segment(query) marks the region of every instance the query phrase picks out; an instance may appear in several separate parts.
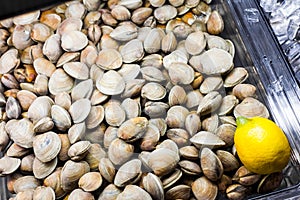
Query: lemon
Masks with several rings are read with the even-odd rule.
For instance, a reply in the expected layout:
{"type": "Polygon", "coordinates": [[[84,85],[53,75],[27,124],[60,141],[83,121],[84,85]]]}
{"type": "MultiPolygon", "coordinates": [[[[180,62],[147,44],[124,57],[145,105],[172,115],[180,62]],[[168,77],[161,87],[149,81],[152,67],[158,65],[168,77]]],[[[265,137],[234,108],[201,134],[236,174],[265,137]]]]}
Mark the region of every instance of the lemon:
{"type": "Polygon", "coordinates": [[[268,119],[259,117],[249,118],[241,117],[236,118],[237,126],[236,131],[234,137],[234,142],[236,147],[237,153],[241,161],[245,166],[249,170],[255,173],[262,174],[268,174],[281,171],[288,164],[290,157],[291,149],[288,141],[285,135],[281,129],[272,121],[268,119]]]}

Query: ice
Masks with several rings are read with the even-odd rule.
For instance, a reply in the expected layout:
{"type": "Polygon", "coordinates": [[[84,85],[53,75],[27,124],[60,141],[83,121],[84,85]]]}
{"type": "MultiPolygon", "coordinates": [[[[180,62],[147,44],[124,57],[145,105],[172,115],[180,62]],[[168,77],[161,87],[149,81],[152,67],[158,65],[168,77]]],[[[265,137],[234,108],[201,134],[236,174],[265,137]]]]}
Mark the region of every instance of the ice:
{"type": "Polygon", "coordinates": [[[283,19],[283,20],[279,22],[273,23],[271,25],[275,34],[275,35],[279,36],[283,35],[287,35],[288,28],[289,24],[289,20],[285,19],[283,19]]]}
{"type": "Polygon", "coordinates": [[[299,37],[300,31],[300,18],[295,20],[290,20],[290,22],[288,26],[287,35],[288,33],[288,38],[291,40],[293,40],[299,37]]]}
{"type": "Polygon", "coordinates": [[[249,22],[259,22],[259,11],[257,9],[253,8],[248,8],[250,9],[246,9],[244,10],[245,12],[246,17],[249,22]]]}
{"type": "Polygon", "coordinates": [[[266,12],[271,12],[275,9],[277,2],[277,0],[262,0],[260,1],[260,5],[264,10],[266,12]]]}

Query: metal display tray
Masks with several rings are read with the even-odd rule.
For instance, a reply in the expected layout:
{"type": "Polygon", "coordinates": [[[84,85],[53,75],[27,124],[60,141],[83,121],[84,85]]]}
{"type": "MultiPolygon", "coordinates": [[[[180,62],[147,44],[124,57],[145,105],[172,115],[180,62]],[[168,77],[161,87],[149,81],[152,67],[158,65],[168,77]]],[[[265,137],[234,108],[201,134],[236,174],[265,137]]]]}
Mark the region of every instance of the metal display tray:
{"type": "MultiPolygon", "coordinates": [[[[234,62],[236,66],[243,66],[248,70],[249,74],[248,82],[256,86],[258,98],[268,107],[272,119],[281,127],[288,137],[292,150],[292,156],[291,161],[284,171],[284,179],[280,188],[270,194],[249,196],[248,199],[299,199],[300,197],[300,138],[300,91],[297,83],[294,77],[275,37],[258,3],[252,0],[213,0],[213,7],[218,10],[224,19],[225,27],[222,37],[232,40],[236,48],[236,53],[234,62]]],[[[9,199],[9,194],[6,188],[5,178],[0,178],[0,200],[9,199]]]]}

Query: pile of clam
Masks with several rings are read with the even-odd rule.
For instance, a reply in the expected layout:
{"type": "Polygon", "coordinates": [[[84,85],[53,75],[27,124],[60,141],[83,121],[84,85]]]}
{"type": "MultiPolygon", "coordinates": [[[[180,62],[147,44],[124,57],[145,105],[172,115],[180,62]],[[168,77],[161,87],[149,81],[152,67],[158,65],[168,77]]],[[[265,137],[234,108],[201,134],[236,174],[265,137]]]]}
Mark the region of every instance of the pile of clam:
{"type": "Polygon", "coordinates": [[[217,10],[213,10],[209,0],[151,0],[147,1],[137,0],[85,0],[70,2],[44,10],[37,11],[0,21],[0,71],[1,75],[0,90],[0,149],[4,156],[0,160],[0,176],[7,176],[7,188],[11,195],[10,200],[29,199],[109,200],[172,199],[213,199],[226,197],[230,199],[242,199],[248,194],[269,192],[278,187],[282,179],[282,173],[277,173],[264,176],[252,173],[242,166],[234,150],[233,138],[236,126],[235,118],[240,115],[247,117],[259,116],[269,118],[269,111],[257,98],[255,86],[247,82],[248,72],[243,66],[234,66],[233,60],[235,52],[234,44],[229,40],[216,36],[224,30],[223,19],[217,10]]]}

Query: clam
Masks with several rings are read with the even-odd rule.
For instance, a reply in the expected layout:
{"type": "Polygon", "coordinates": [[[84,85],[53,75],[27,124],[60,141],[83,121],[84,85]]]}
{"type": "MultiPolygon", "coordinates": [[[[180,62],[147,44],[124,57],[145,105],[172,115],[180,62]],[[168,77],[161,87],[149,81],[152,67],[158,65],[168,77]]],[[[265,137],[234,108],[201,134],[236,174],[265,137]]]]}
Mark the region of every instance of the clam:
{"type": "Polygon", "coordinates": [[[194,71],[192,67],[185,63],[178,62],[175,62],[171,63],[168,69],[168,73],[171,81],[174,85],[180,84],[187,85],[191,83],[194,79],[194,71]]]}
{"type": "Polygon", "coordinates": [[[12,18],[14,24],[17,25],[23,25],[30,24],[38,20],[38,19],[40,15],[40,10],[38,10],[36,11],[28,12],[28,13],[16,16],[12,18]]]}
{"type": "Polygon", "coordinates": [[[104,72],[105,71],[100,68],[95,64],[93,64],[90,68],[90,77],[93,81],[93,84],[97,82],[98,79],[101,79],[104,73],[104,72]]]}
{"type": "Polygon", "coordinates": [[[175,36],[173,32],[170,32],[166,34],[162,39],[161,44],[161,48],[163,52],[172,52],[176,49],[177,43],[176,37],[175,36]]]}
{"type": "Polygon", "coordinates": [[[200,132],[201,127],[201,123],[199,115],[198,115],[195,113],[191,113],[187,115],[185,121],[185,128],[190,135],[190,136],[194,136],[199,130],[200,132]]]}
{"type": "Polygon", "coordinates": [[[167,33],[171,31],[173,31],[176,37],[180,38],[181,39],[186,39],[189,34],[193,32],[193,29],[186,23],[182,20],[176,19],[172,19],[174,20],[169,20],[166,25],[166,31],[167,33]]]}
{"type": "Polygon", "coordinates": [[[19,118],[19,117],[21,113],[21,107],[17,99],[13,97],[8,97],[6,104],[6,107],[5,108],[7,117],[11,119],[15,119],[19,118]]]}
{"type": "Polygon", "coordinates": [[[3,74],[10,72],[13,69],[19,66],[20,62],[20,61],[17,49],[13,48],[10,49],[2,54],[0,58],[0,73],[3,74]]]}
{"type": "Polygon", "coordinates": [[[161,142],[161,143],[156,146],[156,149],[167,149],[172,151],[176,153],[176,155],[179,155],[179,150],[177,145],[173,140],[169,139],[165,139],[165,140],[161,142]]]}
{"type": "Polygon", "coordinates": [[[199,106],[199,105],[203,98],[203,96],[200,92],[199,90],[193,90],[189,92],[188,92],[186,96],[186,107],[189,108],[194,108],[198,106],[199,106]]]}
{"type": "Polygon", "coordinates": [[[16,158],[5,156],[0,159],[0,172],[1,170],[0,176],[7,175],[7,174],[11,174],[17,170],[20,166],[21,164],[21,160],[18,158],[16,158]]]}
{"type": "Polygon", "coordinates": [[[126,114],[126,118],[129,119],[137,117],[141,115],[141,106],[139,102],[139,101],[129,98],[127,98],[122,101],[121,105],[124,110],[126,114]]]}
{"type": "Polygon", "coordinates": [[[122,94],[121,93],[121,97],[125,98],[127,97],[131,97],[136,95],[139,94],[142,88],[146,81],[143,79],[132,79],[134,80],[130,80],[126,82],[124,90],[122,94]]]}
{"type": "Polygon", "coordinates": [[[72,159],[70,160],[76,161],[81,160],[85,157],[88,152],[89,149],[91,145],[92,144],[88,141],[79,141],[71,145],[68,151],[68,156],[72,159]]]}
{"type": "Polygon", "coordinates": [[[61,141],[59,137],[56,133],[50,131],[36,136],[35,137],[33,141],[33,150],[35,154],[35,155],[40,161],[44,162],[48,162],[52,160],[57,156],[60,151],[61,147],[61,141]]]}
{"type": "Polygon", "coordinates": [[[188,53],[192,55],[197,55],[201,53],[204,49],[206,45],[206,39],[203,32],[199,31],[189,34],[188,37],[186,39],[185,43],[185,47],[188,53]]]}
{"type": "Polygon", "coordinates": [[[43,46],[43,47],[42,51],[45,56],[53,63],[57,62],[57,61],[61,55],[62,55],[63,51],[61,47],[61,40],[60,35],[56,34],[55,34],[48,37],[43,46]]]}
{"type": "MultiPolygon", "coordinates": [[[[54,98],[55,104],[62,107],[63,108],[67,110],[69,110],[70,107],[72,102],[71,101],[71,95],[70,97],[69,93],[65,92],[61,92],[57,94],[56,94],[54,98]]],[[[74,94],[73,96],[75,96],[74,94]]]]}
{"type": "Polygon", "coordinates": [[[102,178],[100,173],[98,172],[89,172],[85,174],[79,179],[79,180],[78,184],[80,188],[87,192],[91,192],[96,190],[101,186],[102,182],[102,178]]]}
{"type": "Polygon", "coordinates": [[[141,66],[142,67],[153,66],[151,67],[161,68],[163,63],[163,59],[164,57],[162,55],[158,54],[149,54],[151,55],[147,55],[142,59],[141,66]]]}
{"type": "Polygon", "coordinates": [[[131,14],[129,10],[124,6],[120,5],[118,5],[114,6],[111,10],[111,15],[116,19],[120,21],[122,21],[129,20],[131,16],[131,14]]]}
{"type": "Polygon", "coordinates": [[[223,81],[222,77],[218,76],[211,76],[206,78],[205,78],[201,85],[200,86],[200,91],[202,94],[206,94],[210,92],[219,90],[223,85],[223,81]]]}
{"type": "Polygon", "coordinates": [[[185,104],[186,100],[186,93],[183,87],[176,85],[174,86],[173,86],[169,92],[168,101],[169,99],[169,105],[172,106],[177,105],[181,105],[185,104]]]}
{"type": "Polygon", "coordinates": [[[133,184],[137,182],[140,178],[142,173],[141,168],[142,163],[141,162],[139,159],[134,159],[125,163],[120,167],[115,176],[114,183],[117,187],[123,187],[129,184],[133,184]]]}
{"type": "Polygon", "coordinates": [[[68,137],[70,141],[71,145],[72,144],[82,139],[85,133],[86,127],[85,123],[83,122],[79,123],[78,123],[71,126],[68,131],[68,137]]]}
{"type": "Polygon", "coordinates": [[[69,158],[68,153],[69,147],[70,149],[71,144],[70,142],[67,134],[58,134],[59,138],[60,136],[61,144],[61,149],[58,155],[59,160],[63,161],[67,161],[69,158]]]}
{"type": "Polygon", "coordinates": [[[99,105],[100,106],[91,106],[91,109],[89,114],[86,120],[86,125],[88,129],[91,129],[96,127],[103,121],[104,117],[104,110],[103,106],[99,105]]]}
{"type": "Polygon", "coordinates": [[[117,136],[122,139],[128,142],[132,142],[137,140],[143,136],[143,135],[146,131],[148,127],[148,120],[144,117],[137,117],[128,120],[121,124],[121,126],[119,127],[117,136]]]}
{"type": "Polygon", "coordinates": [[[230,124],[223,124],[219,126],[215,132],[218,137],[223,140],[226,144],[226,146],[232,146],[234,142],[234,136],[236,128],[234,125],[230,124]]]}
{"type": "Polygon", "coordinates": [[[143,44],[144,46],[145,51],[148,53],[154,53],[158,52],[161,48],[161,41],[165,34],[163,30],[158,28],[154,28],[150,30],[150,31],[147,35],[145,39],[143,44]]]}
{"type": "Polygon", "coordinates": [[[93,83],[92,79],[88,79],[83,81],[82,81],[75,85],[73,88],[71,92],[71,97],[72,101],[75,101],[80,99],[85,98],[89,99],[91,97],[93,90],[93,83]]]}
{"type": "Polygon", "coordinates": [[[226,40],[221,37],[213,35],[209,35],[207,38],[207,45],[208,49],[217,48],[222,49],[226,51],[229,51],[229,46],[226,40]]]}
{"type": "Polygon", "coordinates": [[[150,153],[148,163],[149,166],[157,176],[159,176],[167,174],[174,170],[176,166],[179,161],[179,155],[173,151],[165,148],[159,148],[161,149],[157,149],[150,153]]]}
{"type": "Polygon", "coordinates": [[[206,147],[217,148],[225,145],[225,142],[222,140],[216,135],[210,132],[205,131],[201,131],[197,133],[189,140],[197,147],[206,147]]]}
{"type": "Polygon", "coordinates": [[[242,83],[241,84],[237,84],[237,85],[233,87],[232,92],[232,94],[238,98],[239,100],[243,100],[247,97],[254,97],[256,92],[256,87],[254,85],[242,83]]]}
{"type": "Polygon", "coordinates": [[[48,88],[49,90],[48,85],[49,81],[47,76],[40,74],[36,77],[33,87],[34,87],[34,89],[35,93],[41,96],[49,94],[48,93],[48,88]]]}
{"type": "Polygon", "coordinates": [[[160,130],[157,128],[158,127],[152,124],[149,124],[147,128],[147,130],[143,136],[141,141],[140,148],[143,150],[153,150],[157,144],[160,138],[160,130]]]}
{"type": "Polygon", "coordinates": [[[16,197],[15,195],[14,200],[29,200],[33,199],[33,195],[34,191],[33,189],[28,189],[26,190],[25,190],[16,194],[16,197]]]}
{"type": "Polygon", "coordinates": [[[74,62],[78,61],[79,58],[81,54],[80,52],[64,52],[59,58],[56,64],[56,67],[60,67],[69,62],[74,62]]]}
{"type": "Polygon", "coordinates": [[[54,30],[56,30],[61,22],[61,16],[55,13],[42,13],[41,17],[40,18],[40,22],[41,22],[47,25],[54,30]]]}
{"type": "Polygon", "coordinates": [[[177,9],[173,6],[169,5],[163,5],[155,9],[153,15],[154,13],[155,20],[156,18],[158,22],[162,24],[168,23],[166,22],[176,17],[177,13],[177,9]]]}
{"type": "Polygon", "coordinates": [[[240,104],[236,105],[233,112],[236,119],[239,116],[243,116],[249,118],[257,116],[267,118],[269,117],[269,112],[265,105],[264,105],[258,100],[251,97],[248,97],[244,99],[240,104]]]}
{"type": "Polygon", "coordinates": [[[107,154],[101,146],[101,145],[96,143],[92,143],[89,148],[87,153],[85,157],[85,161],[89,164],[91,170],[97,169],[99,165],[100,161],[100,159],[107,157],[107,154]]]}
{"type": "Polygon", "coordinates": [[[65,51],[69,52],[73,52],[81,50],[85,48],[85,45],[86,47],[88,43],[88,39],[87,36],[83,33],[79,31],[69,31],[71,32],[64,33],[61,38],[61,46],[65,51]]]}
{"type": "Polygon", "coordinates": [[[96,60],[98,55],[98,52],[97,48],[91,45],[88,45],[87,47],[83,49],[80,53],[80,62],[84,63],[90,68],[92,65],[96,64],[96,60]]]}
{"type": "Polygon", "coordinates": [[[166,192],[166,199],[168,200],[177,199],[188,200],[190,198],[191,188],[191,187],[186,185],[180,184],[182,185],[178,185],[172,188],[167,191],[166,192]]]}
{"type": "Polygon", "coordinates": [[[59,25],[57,29],[57,33],[62,36],[64,34],[68,33],[72,31],[80,31],[83,25],[83,23],[81,19],[77,18],[67,18],[63,20],[59,25]]]}
{"type": "Polygon", "coordinates": [[[108,124],[112,126],[119,126],[124,122],[126,118],[126,114],[120,103],[120,102],[112,100],[108,102],[107,102],[104,107],[105,111],[105,119],[108,124]]]}
{"type": "Polygon", "coordinates": [[[244,186],[239,184],[233,184],[229,186],[228,186],[226,190],[226,194],[228,198],[233,200],[238,199],[236,200],[240,199],[244,199],[249,190],[244,186]]]}
{"type": "Polygon", "coordinates": [[[69,107],[69,112],[71,116],[74,123],[79,123],[84,121],[88,116],[91,109],[91,105],[90,100],[86,99],[80,99],[71,104],[70,109],[69,107]]]}
{"type": "Polygon", "coordinates": [[[79,180],[83,175],[90,171],[90,169],[88,163],[84,161],[75,162],[70,160],[68,160],[64,165],[61,172],[60,176],[61,184],[62,189],[67,192],[70,191],[71,191],[76,188],[79,180]]]}
{"type": "Polygon", "coordinates": [[[200,73],[203,73],[209,75],[222,74],[232,69],[233,65],[233,58],[228,52],[221,49],[215,48],[206,51],[199,55],[198,58],[200,62],[200,66],[198,68],[200,73]]]}
{"type": "Polygon", "coordinates": [[[136,64],[123,64],[119,70],[118,69],[118,73],[122,76],[126,83],[127,82],[131,80],[133,80],[138,77],[138,76],[140,72],[140,65],[136,64]]]}
{"type": "Polygon", "coordinates": [[[125,24],[121,24],[118,26],[109,34],[111,38],[115,39],[115,40],[124,42],[125,41],[129,41],[136,38],[138,33],[137,26],[135,24],[131,23],[123,23],[125,24]]]}
{"type": "Polygon", "coordinates": [[[107,49],[116,49],[116,50],[118,49],[120,44],[119,43],[119,42],[111,37],[110,36],[109,34],[104,34],[103,32],[103,34],[98,44],[99,44],[99,46],[102,50],[107,49]]]}
{"type": "Polygon", "coordinates": [[[32,26],[30,25],[16,25],[13,31],[11,36],[12,42],[12,43],[16,48],[20,50],[24,50],[27,46],[28,47],[33,44],[33,42],[30,36],[32,30],[32,26]]]}
{"type": "Polygon", "coordinates": [[[153,199],[158,200],[164,199],[164,191],[162,183],[159,177],[152,173],[147,173],[147,175],[145,176],[143,176],[142,181],[143,188],[150,194],[153,199]]]}
{"type": "Polygon", "coordinates": [[[232,116],[220,116],[219,118],[221,123],[224,124],[230,124],[234,126],[236,126],[236,122],[234,117],[232,116]]]}
{"type": "Polygon", "coordinates": [[[48,162],[42,162],[38,159],[35,157],[33,161],[33,165],[32,167],[35,178],[39,179],[43,179],[45,178],[52,173],[55,169],[57,165],[58,159],[56,158],[48,162]]]}
{"type": "Polygon", "coordinates": [[[125,87],[125,82],[121,75],[116,71],[112,70],[108,70],[110,71],[105,72],[101,78],[100,76],[98,80],[97,78],[96,85],[97,89],[104,94],[109,95],[115,95],[120,94],[124,91],[125,87]]]}
{"type": "Polygon", "coordinates": [[[220,160],[214,152],[208,148],[204,147],[201,151],[200,159],[201,167],[202,170],[204,175],[209,179],[212,181],[216,181],[220,179],[224,171],[223,166],[220,160]]]}
{"type": "Polygon", "coordinates": [[[152,118],[161,117],[165,117],[167,112],[167,110],[169,107],[169,105],[165,103],[161,102],[149,101],[147,101],[145,105],[144,112],[149,116],[152,118]]]}
{"type": "Polygon", "coordinates": [[[45,58],[41,57],[42,58],[38,58],[33,61],[33,65],[35,70],[38,74],[40,74],[44,75],[48,77],[52,77],[51,76],[56,69],[55,65],[52,62],[45,58]]]}
{"type": "Polygon", "coordinates": [[[202,171],[199,165],[196,163],[192,161],[186,160],[181,160],[178,164],[181,168],[182,171],[188,175],[199,175],[202,171]]]}
{"type": "Polygon", "coordinates": [[[212,91],[205,95],[201,101],[196,112],[202,116],[213,112],[219,108],[221,104],[222,100],[222,97],[219,92],[216,91],[212,91]]]}
{"type": "Polygon", "coordinates": [[[185,146],[180,148],[179,151],[180,156],[184,157],[185,158],[190,160],[194,160],[199,158],[199,151],[195,146],[191,146],[191,145],[189,146],[185,146]]]}
{"type": "Polygon", "coordinates": [[[165,0],[149,0],[149,3],[154,7],[160,7],[164,5],[165,4],[165,0]]]}
{"type": "Polygon", "coordinates": [[[248,73],[246,69],[242,67],[237,67],[230,71],[230,72],[225,78],[224,83],[224,87],[233,87],[238,84],[243,83],[248,77],[248,73]]]}
{"type": "Polygon", "coordinates": [[[213,114],[209,117],[205,118],[202,122],[202,130],[207,131],[212,133],[216,133],[215,132],[219,125],[219,118],[217,114],[213,114]]]}
{"type": "MultiPolygon", "coordinates": [[[[18,89],[19,87],[18,82],[15,77],[11,74],[3,74],[1,78],[1,81],[3,85],[10,89],[18,89]]],[[[8,94],[7,96],[9,96],[8,94]]],[[[5,93],[4,94],[5,96],[5,93]]]]}
{"type": "Polygon", "coordinates": [[[185,123],[185,120],[189,112],[185,107],[181,106],[172,106],[168,111],[167,113],[166,120],[167,125],[172,128],[183,128],[185,123]]]}
{"type": "Polygon", "coordinates": [[[21,158],[22,157],[28,154],[29,154],[31,149],[26,148],[22,147],[19,145],[15,143],[11,144],[13,145],[10,145],[6,152],[6,156],[11,157],[21,158]]]}
{"type": "Polygon", "coordinates": [[[216,154],[220,160],[223,166],[225,172],[226,171],[232,171],[238,168],[239,166],[239,161],[236,159],[234,155],[233,156],[230,152],[223,150],[218,150],[217,149],[216,154]]]}
{"type": "Polygon", "coordinates": [[[101,193],[98,199],[99,200],[115,200],[117,197],[121,192],[122,191],[113,184],[110,184],[104,188],[101,193]]]}
{"type": "Polygon", "coordinates": [[[231,177],[230,177],[226,175],[224,173],[218,183],[218,190],[221,192],[225,192],[227,187],[232,184],[232,182],[231,177]]]}
{"type": "Polygon", "coordinates": [[[40,42],[45,42],[50,35],[54,33],[53,32],[50,27],[43,23],[35,23],[33,26],[31,33],[31,38],[33,41],[40,42]]]}
{"type": "Polygon", "coordinates": [[[250,186],[255,184],[256,183],[260,180],[261,176],[260,174],[256,174],[248,170],[245,166],[240,166],[232,178],[233,181],[235,181],[244,186],[250,186]]]}
{"type": "Polygon", "coordinates": [[[111,126],[109,126],[105,131],[103,140],[103,144],[106,149],[108,149],[109,146],[112,141],[117,138],[117,136],[118,128],[111,126]]]}
{"type": "Polygon", "coordinates": [[[239,102],[237,98],[233,95],[226,95],[222,100],[222,102],[219,108],[219,115],[225,115],[231,113],[231,112],[238,103],[239,102]]]}
{"type": "Polygon", "coordinates": [[[69,93],[73,87],[74,86],[74,82],[73,78],[66,73],[63,69],[60,68],[55,70],[49,79],[49,83],[48,84],[49,88],[49,92],[54,95],[57,95],[58,93],[65,92],[69,93]]]}
{"type": "Polygon", "coordinates": [[[51,108],[51,113],[52,119],[54,123],[54,124],[58,130],[65,131],[69,128],[70,128],[72,123],[71,121],[71,117],[67,110],[66,110],[62,107],[57,105],[53,105],[51,108]]]}
{"type": "Polygon", "coordinates": [[[201,177],[195,180],[192,184],[192,191],[195,197],[199,200],[215,199],[217,197],[218,191],[218,187],[204,176],[201,177]]]}
{"type": "Polygon", "coordinates": [[[95,87],[90,98],[92,106],[94,106],[102,103],[107,100],[109,96],[102,93],[97,89],[95,87]]]}
{"type": "Polygon", "coordinates": [[[101,158],[99,162],[99,164],[98,168],[100,173],[103,177],[105,179],[109,182],[113,182],[116,172],[116,170],[112,162],[107,158],[101,158]]]}
{"type": "Polygon", "coordinates": [[[102,18],[103,23],[112,27],[114,27],[118,25],[118,21],[113,17],[109,11],[105,10],[104,11],[101,16],[102,18]]]}
{"type": "Polygon", "coordinates": [[[89,69],[87,65],[81,62],[69,62],[63,65],[63,67],[64,71],[70,76],[76,79],[81,80],[85,80],[89,78],[89,69]]]}
{"type": "Polygon", "coordinates": [[[187,145],[189,142],[189,133],[184,129],[176,128],[172,128],[167,131],[167,137],[176,143],[179,147],[187,145]]]}
{"type": "Polygon", "coordinates": [[[170,173],[164,176],[162,180],[163,188],[166,189],[170,187],[176,183],[178,181],[179,181],[183,174],[181,170],[176,168],[175,169],[172,173],[170,173]]]}
{"type": "Polygon", "coordinates": [[[99,53],[96,59],[96,65],[102,69],[105,70],[112,70],[120,68],[122,64],[122,60],[123,61],[121,53],[114,49],[102,49],[99,53]]]}
{"type": "Polygon", "coordinates": [[[207,23],[207,29],[208,33],[215,35],[219,34],[223,31],[224,27],[224,23],[222,17],[218,11],[216,10],[214,10],[214,12],[213,10],[209,16],[207,23]]]}
{"type": "Polygon", "coordinates": [[[161,70],[155,67],[151,66],[145,66],[147,67],[142,67],[140,71],[141,71],[142,76],[145,80],[155,82],[161,82],[166,80],[166,79],[161,70]]]}
{"type": "Polygon", "coordinates": [[[34,176],[29,175],[27,176],[23,176],[19,178],[15,181],[13,185],[14,191],[16,193],[22,192],[26,190],[38,188],[36,187],[40,186],[40,184],[39,180],[34,177],[34,176]]]}
{"type": "Polygon", "coordinates": [[[102,123],[100,125],[93,129],[87,129],[86,134],[85,134],[83,139],[91,142],[92,143],[101,143],[103,142],[104,132],[106,128],[106,124],[102,123]]]}
{"type": "Polygon", "coordinates": [[[60,182],[61,184],[61,176],[60,176],[62,168],[61,167],[57,167],[56,170],[43,180],[43,185],[47,187],[51,187],[54,191],[55,192],[55,196],[58,198],[62,197],[65,193],[62,188],[60,182]]]}
{"type": "Polygon", "coordinates": [[[128,42],[123,46],[122,47],[120,51],[122,58],[123,62],[126,63],[132,63],[138,61],[142,59],[144,55],[143,43],[138,39],[133,39],[128,42]]]}
{"type": "Polygon", "coordinates": [[[33,200],[39,199],[42,200],[55,200],[55,194],[54,190],[51,187],[39,186],[34,190],[33,195],[33,200]]]}
{"type": "Polygon", "coordinates": [[[65,13],[66,18],[76,18],[83,19],[83,17],[84,17],[86,13],[86,9],[84,5],[81,3],[80,3],[75,2],[71,4],[66,8],[65,13]]]}
{"type": "Polygon", "coordinates": [[[138,200],[142,199],[146,200],[150,200],[152,199],[149,193],[148,193],[143,189],[135,185],[127,185],[124,190],[124,191],[119,194],[116,199],[117,200],[126,200],[124,199],[138,200]]]}
{"type": "Polygon", "coordinates": [[[142,7],[136,9],[132,12],[131,19],[134,23],[139,25],[143,24],[148,17],[152,14],[152,8],[142,7]]]}
{"type": "Polygon", "coordinates": [[[83,4],[86,8],[88,11],[94,11],[98,9],[100,5],[101,2],[99,2],[95,0],[83,0],[83,4]]]}
{"type": "Polygon", "coordinates": [[[83,191],[83,190],[80,189],[76,189],[72,191],[68,197],[68,200],[75,200],[79,199],[90,200],[95,200],[94,196],[91,193],[83,191]]]}
{"type": "Polygon", "coordinates": [[[164,88],[161,84],[154,82],[149,82],[144,85],[141,90],[141,97],[146,98],[150,100],[160,100],[164,98],[167,92],[166,91],[165,86],[164,88]]]}
{"type": "Polygon", "coordinates": [[[33,130],[33,125],[31,121],[26,118],[24,118],[20,120],[16,120],[14,119],[10,120],[6,123],[5,128],[11,140],[22,147],[26,148],[30,148],[32,147],[35,134],[33,130]]]}
{"type": "Polygon", "coordinates": [[[260,182],[257,188],[257,192],[260,193],[267,193],[272,191],[279,187],[282,181],[284,176],[283,176],[282,172],[278,172],[270,174],[264,176],[260,182]]]}
{"type": "Polygon", "coordinates": [[[3,151],[7,146],[10,140],[10,139],[7,132],[5,128],[6,122],[2,121],[0,124],[0,151],[3,151]]]}
{"type": "Polygon", "coordinates": [[[166,132],[167,128],[167,126],[166,121],[162,118],[156,118],[154,119],[150,119],[149,121],[149,125],[153,125],[157,127],[161,136],[164,136],[166,132]]]}
{"type": "Polygon", "coordinates": [[[108,151],[108,157],[111,161],[113,164],[118,165],[124,164],[126,161],[130,159],[130,158],[133,154],[134,150],[134,146],[125,142],[122,140],[118,138],[117,138],[113,140],[109,146],[108,151]]]}

